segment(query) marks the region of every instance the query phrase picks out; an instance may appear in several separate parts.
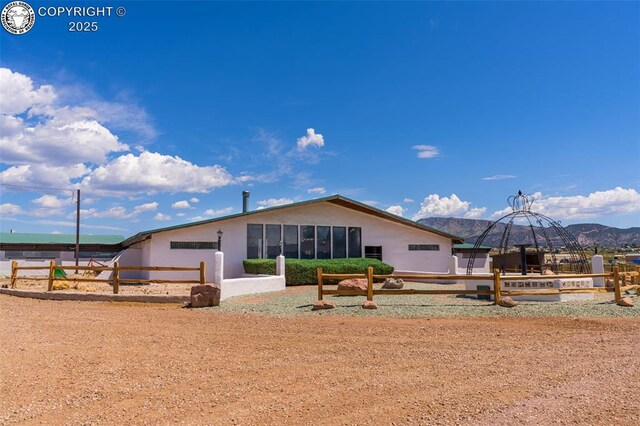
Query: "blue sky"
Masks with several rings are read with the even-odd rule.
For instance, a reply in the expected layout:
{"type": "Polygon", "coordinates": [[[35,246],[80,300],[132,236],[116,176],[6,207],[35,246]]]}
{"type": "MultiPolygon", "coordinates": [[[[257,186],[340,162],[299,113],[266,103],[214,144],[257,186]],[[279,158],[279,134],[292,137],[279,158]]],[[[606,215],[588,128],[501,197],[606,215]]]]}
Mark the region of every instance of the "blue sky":
{"type": "MultiPolygon", "coordinates": [[[[0,183],[1,231],[74,233],[74,209],[71,192],[23,187],[82,189],[82,232],[127,234],[241,211],[241,190],[250,190],[252,209],[338,193],[412,219],[433,215],[493,219],[507,206],[506,198],[519,190],[535,195],[534,210],[568,223],[595,222],[621,227],[640,226],[640,2],[507,3],[503,2],[290,2],[75,2],[63,5],[126,7],[125,17],[38,16],[30,32],[17,36],[0,29],[0,183]],[[97,21],[96,32],[68,32],[70,21],[97,21]]],[[[30,2],[33,8],[60,6],[62,2],[30,2]]]]}

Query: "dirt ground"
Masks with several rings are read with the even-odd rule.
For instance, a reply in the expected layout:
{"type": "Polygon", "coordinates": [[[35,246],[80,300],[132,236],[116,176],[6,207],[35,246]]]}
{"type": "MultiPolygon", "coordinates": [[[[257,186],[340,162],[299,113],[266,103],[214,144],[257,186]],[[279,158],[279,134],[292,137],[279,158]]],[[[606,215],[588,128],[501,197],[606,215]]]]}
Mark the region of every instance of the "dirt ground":
{"type": "Polygon", "coordinates": [[[5,424],[349,424],[451,424],[484,425],[541,424],[640,425],[640,318],[523,318],[407,319],[376,317],[321,316],[293,318],[182,309],[177,306],[112,303],[39,301],[0,295],[0,423],[5,424]]]}
{"type": "MultiPolygon", "coordinates": [[[[129,284],[121,284],[119,288],[119,294],[174,295],[180,295],[189,296],[191,287],[195,284],[175,283],[154,283],[145,285],[129,284]]],[[[54,288],[55,291],[74,292],[82,292],[106,293],[113,294],[113,288],[110,283],[84,281],[76,282],[68,280],[55,280],[54,285],[66,284],[63,289],[54,288]]],[[[17,280],[16,289],[35,291],[46,291],[48,286],[48,281],[46,277],[43,279],[32,279],[22,278],[17,280]]],[[[10,286],[10,278],[0,278],[0,286],[10,286]]],[[[82,278],[82,275],[69,274],[68,278],[82,278]]]]}

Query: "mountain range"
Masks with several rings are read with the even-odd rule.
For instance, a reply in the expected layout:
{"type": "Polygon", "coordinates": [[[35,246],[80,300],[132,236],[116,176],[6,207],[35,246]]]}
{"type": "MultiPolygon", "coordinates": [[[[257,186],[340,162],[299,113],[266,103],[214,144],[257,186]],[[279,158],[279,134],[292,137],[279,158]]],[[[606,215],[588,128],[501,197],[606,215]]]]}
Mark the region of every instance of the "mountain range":
{"type": "MultiPolygon", "coordinates": [[[[634,227],[623,229],[592,223],[568,225],[564,227],[567,232],[574,236],[583,247],[615,247],[640,246],[640,227],[634,227]]],[[[466,243],[474,243],[477,239],[492,222],[487,220],[465,219],[459,218],[432,217],[418,220],[418,222],[435,229],[464,238],[466,243]]],[[[509,245],[532,243],[530,226],[519,225],[514,224],[509,235],[509,245]]],[[[490,233],[482,244],[486,246],[495,247],[499,246],[506,224],[500,222],[490,233]]],[[[560,237],[550,230],[547,233],[554,245],[564,245],[560,237]]],[[[543,231],[539,230],[535,233],[538,238],[543,238],[543,231]]]]}

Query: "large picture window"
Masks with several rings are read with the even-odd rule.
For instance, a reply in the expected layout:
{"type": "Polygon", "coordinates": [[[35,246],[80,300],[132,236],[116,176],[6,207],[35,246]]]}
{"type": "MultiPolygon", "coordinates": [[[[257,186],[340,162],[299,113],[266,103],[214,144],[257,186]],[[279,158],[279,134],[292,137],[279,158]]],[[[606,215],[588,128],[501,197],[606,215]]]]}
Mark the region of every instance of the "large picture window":
{"type": "Polygon", "coordinates": [[[263,258],[263,226],[260,224],[247,224],[247,258],[252,259],[263,258]]]}
{"type": "Polygon", "coordinates": [[[284,242],[283,253],[286,258],[292,258],[296,259],[299,258],[298,239],[298,225],[284,225],[284,242]]]}
{"type": "Polygon", "coordinates": [[[317,226],[317,259],[331,259],[331,226],[317,226]]]}
{"type": "Polygon", "coordinates": [[[333,258],[346,258],[346,227],[333,227],[333,258]]]}
{"type": "Polygon", "coordinates": [[[358,258],[362,257],[362,250],[361,231],[361,227],[348,227],[348,257],[353,258],[358,258]]]}
{"type": "MultiPolygon", "coordinates": [[[[261,224],[247,224],[247,259],[267,258],[273,259],[282,253],[286,258],[297,259],[306,259],[359,258],[363,257],[362,232],[361,227],[299,225],[261,224]]],[[[217,249],[217,243],[213,242],[196,243],[190,242],[185,242],[183,247],[175,247],[172,241],[172,248],[213,249],[217,249]]],[[[367,251],[366,255],[373,255],[367,251]]]]}
{"type": "Polygon", "coordinates": [[[301,226],[301,241],[300,248],[301,252],[300,254],[300,258],[305,259],[315,259],[315,226],[301,226]]]}
{"type": "Polygon", "coordinates": [[[280,253],[281,231],[281,225],[276,225],[266,224],[266,258],[275,259],[280,253]]]}

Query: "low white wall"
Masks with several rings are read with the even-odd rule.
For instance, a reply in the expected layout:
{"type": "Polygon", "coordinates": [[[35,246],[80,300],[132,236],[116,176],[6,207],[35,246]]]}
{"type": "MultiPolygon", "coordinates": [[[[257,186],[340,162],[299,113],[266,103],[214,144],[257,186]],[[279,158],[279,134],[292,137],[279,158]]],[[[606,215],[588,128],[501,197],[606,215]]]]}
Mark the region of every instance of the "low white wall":
{"type": "Polygon", "coordinates": [[[254,276],[247,276],[242,278],[226,279],[223,280],[221,286],[221,300],[236,296],[286,290],[285,289],[285,276],[271,276],[258,275],[254,276]]]}

